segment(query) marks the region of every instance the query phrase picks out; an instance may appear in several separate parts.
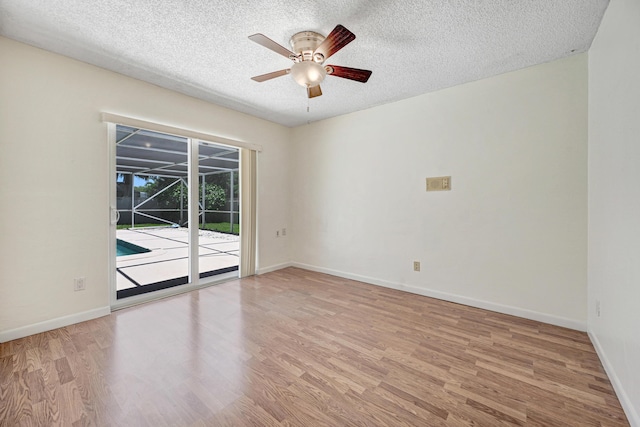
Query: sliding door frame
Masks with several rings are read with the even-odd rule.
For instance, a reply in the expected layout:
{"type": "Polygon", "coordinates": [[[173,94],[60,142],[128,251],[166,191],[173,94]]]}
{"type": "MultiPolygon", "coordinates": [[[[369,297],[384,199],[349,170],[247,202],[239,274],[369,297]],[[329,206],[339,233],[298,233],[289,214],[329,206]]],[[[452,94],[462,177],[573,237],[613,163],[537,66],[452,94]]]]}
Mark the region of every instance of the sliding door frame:
{"type": "Polygon", "coordinates": [[[257,229],[256,231],[257,152],[263,150],[260,145],[229,139],[206,133],[141,120],[109,113],[102,113],[102,121],[107,124],[109,163],[109,203],[110,219],[108,227],[108,261],[109,299],[112,310],[118,309],[216,284],[228,280],[255,274],[257,229]],[[116,125],[121,125],[179,136],[188,138],[189,190],[188,216],[189,220],[189,280],[186,284],[117,300],[116,253],[116,224],[118,219],[116,189],[116,125]],[[240,255],[238,271],[221,274],[201,279],[199,275],[199,252],[198,239],[199,227],[198,186],[199,178],[197,161],[199,157],[199,145],[201,141],[239,149],[240,163],[240,255]]]}

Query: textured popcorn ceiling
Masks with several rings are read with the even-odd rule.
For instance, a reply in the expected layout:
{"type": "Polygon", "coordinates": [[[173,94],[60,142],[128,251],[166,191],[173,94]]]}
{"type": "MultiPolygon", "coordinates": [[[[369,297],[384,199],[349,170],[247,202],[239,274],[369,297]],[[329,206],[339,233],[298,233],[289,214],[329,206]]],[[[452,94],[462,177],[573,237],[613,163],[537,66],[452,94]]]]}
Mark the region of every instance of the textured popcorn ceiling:
{"type": "Polygon", "coordinates": [[[568,56],[588,50],[609,0],[372,0],[277,1],[144,0],[0,0],[0,35],[14,39],[284,125],[294,126],[355,111],[568,56]],[[327,35],[339,23],[356,33],[356,40],[329,59],[327,63],[373,70],[372,78],[365,84],[329,76],[322,84],[323,96],[307,101],[305,90],[287,76],[261,83],[250,80],[252,76],[291,67],[289,60],[250,41],[247,36],[261,32],[289,49],[289,37],[298,31],[311,30],[327,35]]]}

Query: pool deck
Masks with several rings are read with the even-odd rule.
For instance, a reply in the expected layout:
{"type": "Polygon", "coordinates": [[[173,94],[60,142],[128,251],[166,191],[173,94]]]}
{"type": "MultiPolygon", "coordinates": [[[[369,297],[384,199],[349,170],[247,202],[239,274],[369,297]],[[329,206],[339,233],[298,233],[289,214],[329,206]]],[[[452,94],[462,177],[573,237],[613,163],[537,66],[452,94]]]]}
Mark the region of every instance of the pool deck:
{"type": "MultiPolygon", "coordinates": [[[[116,257],[117,275],[117,290],[121,290],[148,285],[188,275],[188,228],[148,228],[126,229],[117,230],[116,238],[151,250],[151,252],[116,257]]],[[[201,230],[199,234],[199,268],[201,273],[239,266],[239,236],[201,230]]]]}

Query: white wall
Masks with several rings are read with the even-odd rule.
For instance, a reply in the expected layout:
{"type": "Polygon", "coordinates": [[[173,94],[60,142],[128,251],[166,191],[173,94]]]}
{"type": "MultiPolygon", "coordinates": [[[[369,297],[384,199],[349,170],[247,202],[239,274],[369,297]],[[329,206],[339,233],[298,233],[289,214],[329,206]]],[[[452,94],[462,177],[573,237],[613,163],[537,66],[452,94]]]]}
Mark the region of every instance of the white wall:
{"type": "Polygon", "coordinates": [[[270,231],[287,224],[289,216],[289,129],[266,121],[242,114],[64,57],[6,39],[0,38],[0,275],[0,337],[8,331],[70,316],[76,320],[79,313],[94,314],[108,308],[108,201],[109,179],[106,125],[99,120],[103,111],[201,131],[238,140],[261,144],[265,150],[259,154],[259,267],[263,268],[289,261],[287,241],[276,240],[270,231]],[[88,288],[83,292],[73,292],[73,277],[86,276],[88,288]]]}
{"type": "Polygon", "coordinates": [[[598,350],[632,425],[640,426],[640,2],[636,0],[612,0],[589,53],[589,267],[588,272],[589,294],[589,332],[598,350]],[[601,303],[600,318],[596,314],[596,301],[601,303]]]}
{"type": "Polygon", "coordinates": [[[587,55],[580,55],[305,126],[294,129],[293,260],[300,266],[518,315],[584,330],[586,326],[587,152],[587,55]],[[425,192],[425,177],[452,175],[452,192],[425,192]],[[412,272],[414,259],[422,263],[421,273],[412,272]]]}

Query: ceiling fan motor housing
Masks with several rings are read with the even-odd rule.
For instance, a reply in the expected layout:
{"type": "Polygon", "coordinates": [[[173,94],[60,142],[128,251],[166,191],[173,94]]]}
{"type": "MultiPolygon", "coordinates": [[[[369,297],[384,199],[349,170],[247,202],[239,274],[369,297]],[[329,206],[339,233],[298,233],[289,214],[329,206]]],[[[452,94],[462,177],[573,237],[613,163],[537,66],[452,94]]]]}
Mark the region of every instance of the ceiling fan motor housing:
{"type": "Polygon", "coordinates": [[[314,56],[314,52],[325,39],[325,36],[313,31],[303,31],[293,35],[290,40],[290,44],[294,53],[300,55],[299,61],[314,61],[321,64],[324,60],[324,58],[320,53],[314,56]]]}

